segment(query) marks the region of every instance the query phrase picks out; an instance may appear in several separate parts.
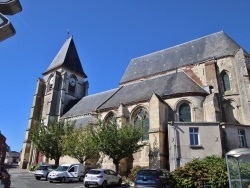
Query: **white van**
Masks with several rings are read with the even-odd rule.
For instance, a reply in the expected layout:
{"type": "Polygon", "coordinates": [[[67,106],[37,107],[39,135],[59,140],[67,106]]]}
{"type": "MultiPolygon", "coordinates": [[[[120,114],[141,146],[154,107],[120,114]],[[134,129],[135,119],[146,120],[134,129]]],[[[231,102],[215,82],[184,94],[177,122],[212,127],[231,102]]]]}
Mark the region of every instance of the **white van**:
{"type": "Polygon", "coordinates": [[[48,179],[51,184],[54,181],[66,182],[71,181],[80,181],[82,182],[84,178],[84,168],[83,164],[79,163],[75,164],[63,164],[59,166],[56,170],[51,171],[48,175],[48,179]]]}

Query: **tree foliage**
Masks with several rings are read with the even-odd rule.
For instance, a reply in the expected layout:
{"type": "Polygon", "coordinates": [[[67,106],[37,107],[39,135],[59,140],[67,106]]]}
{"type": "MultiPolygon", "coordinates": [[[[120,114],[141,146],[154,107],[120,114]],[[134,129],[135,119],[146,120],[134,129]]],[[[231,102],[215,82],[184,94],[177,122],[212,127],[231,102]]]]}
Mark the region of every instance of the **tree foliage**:
{"type": "Polygon", "coordinates": [[[63,143],[64,152],[65,154],[77,159],[80,163],[84,163],[86,160],[96,158],[99,156],[99,153],[93,141],[93,138],[91,133],[93,132],[93,127],[91,126],[87,126],[86,128],[80,127],[75,128],[74,131],[69,134],[65,134],[63,138],[64,145],[63,143]]]}
{"type": "Polygon", "coordinates": [[[38,151],[42,152],[46,157],[46,158],[50,158],[51,160],[55,159],[55,165],[59,165],[59,161],[60,157],[64,155],[63,150],[63,136],[65,136],[65,134],[69,134],[73,131],[74,127],[74,122],[70,123],[62,121],[53,121],[48,124],[48,126],[45,126],[44,123],[37,121],[35,124],[34,128],[30,130],[30,139],[32,143],[37,150],[38,151]]]}
{"type": "Polygon", "coordinates": [[[228,181],[226,163],[225,159],[215,156],[209,156],[203,159],[194,159],[193,161],[189,162],[183,167],[181,167],[172,172],[173,178],[175,179],[177,187],[183,188],[185,187],[192,188],[201,187],[204,185],[206,185],[212,188],[216,188],[220,187],[221,188],[228,187],[228,181]]]}
{"type": "Polygon", "coordinates": [[[131,124],[119,126],[116,122],[117,121],[106,123],[99,119],[95,130],[93,133],[93,137],[99,151],[106,155],[110,158],[113,159],[113,162],[115,166],[115,171],[118,172],[118,166],[121,159],[141,150],[145,145],[145,143],[139,141],[141,140],[144,133],[144,129],[143,131],[141,127],[135,127],[131,124]]]}

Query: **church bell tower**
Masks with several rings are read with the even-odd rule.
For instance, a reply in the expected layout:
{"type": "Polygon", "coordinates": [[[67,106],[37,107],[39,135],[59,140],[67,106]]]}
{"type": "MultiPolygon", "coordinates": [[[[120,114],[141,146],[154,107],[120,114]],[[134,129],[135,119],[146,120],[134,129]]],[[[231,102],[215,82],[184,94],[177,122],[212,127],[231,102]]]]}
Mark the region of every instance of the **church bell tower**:
{"type": "Polygon", "coordinates": [[[25,137],[22,150],[20,168],[27,168],[29,164],[33,163],[37,163],[38,158],[37,153],[34,148],[32,148],[31,142],[29,138],[29,132],[34,126],[35,121],[43,121],[46,126],[49,122],[55,120],[60,120],[60,117],[65,113],[72,107],[82,98],[88,94],[88,81],[86,81],[87,76],[84,72],[81,64],[72,36],[66,40],[66,41],[61,48],[48,68],[43,74],[43,78],[39,78],[37,81],[37,84],[30,115],[28,126],[25,137]]]}

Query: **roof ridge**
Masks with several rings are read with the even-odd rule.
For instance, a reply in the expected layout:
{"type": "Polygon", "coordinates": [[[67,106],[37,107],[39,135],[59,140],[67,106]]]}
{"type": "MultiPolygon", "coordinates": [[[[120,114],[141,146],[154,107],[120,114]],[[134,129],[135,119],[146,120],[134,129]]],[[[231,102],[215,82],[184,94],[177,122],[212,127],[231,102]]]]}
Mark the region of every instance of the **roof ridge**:
{"type": "Polygon", "coordinates": [[[163,49],[158,51],[154,52],[144,55],[131,59],[133,60],[140,59],[140,58],[149,56],[150,55],[154,54],[167,50],[180,46],[196,41],[200,40],[207,37],[221,33],[223,33],[227,35],[232,41],[234,39],[232,39],[222,30],[223,31],[219,31],[215,33],[209,34],[205,36],[195,39],[179,44],[163,49]]]}
{"type": "Polygon", "coordinates": [[[52,61],[48,68],[43,74],[43,75],[55,69],[60,67],[64,67],[73,71],[84,76],[86,79],[87,77],[88,76],[84,73],[76,47],[74,43],[73,36],[72,36],[68,38],[67,38],[65,42],[60,49],[53,60],[52,61]]]}

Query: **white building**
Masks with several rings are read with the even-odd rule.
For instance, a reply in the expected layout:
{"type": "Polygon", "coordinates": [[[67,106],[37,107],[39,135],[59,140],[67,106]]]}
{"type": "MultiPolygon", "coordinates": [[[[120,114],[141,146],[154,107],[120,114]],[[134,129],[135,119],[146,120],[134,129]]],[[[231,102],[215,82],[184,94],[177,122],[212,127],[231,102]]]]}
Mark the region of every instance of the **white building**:
{"type": "Polygon", "coordinates": [[[15,151],[9,151],[7,152],[6,153],[5,164],[18,164],[20,161],[20,153],[15,151]]]}

